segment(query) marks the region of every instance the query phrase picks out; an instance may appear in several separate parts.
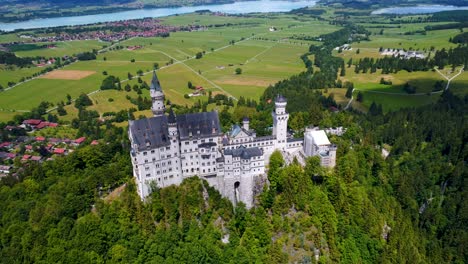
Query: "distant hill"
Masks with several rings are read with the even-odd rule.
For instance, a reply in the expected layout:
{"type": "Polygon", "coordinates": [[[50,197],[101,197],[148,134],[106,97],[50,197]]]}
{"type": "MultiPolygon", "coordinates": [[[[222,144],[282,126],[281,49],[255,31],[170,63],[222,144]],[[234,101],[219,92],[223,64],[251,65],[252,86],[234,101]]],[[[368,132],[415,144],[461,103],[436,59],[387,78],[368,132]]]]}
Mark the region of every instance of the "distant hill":
{"type": "Polygon", "coordinates": [[[445,5],[464,6],[468,6],[468,0],[320,0],[319,2],[327,5],[340,4],[347,7],[356,8],[386,7],[395,5],[410,4],[436,4],[445,5]]]}
{"type": "Polygon", "coordinates": [[[0,7],[0,22],[12,22],[40,18],[46,18],[64,16],[77,16],[82,15],[108,13],[129,10],[144,8],[150,8],[188,6],[192,6],[208,4],[218,4],[231,3],[245,0],[79,0],[81,1],[70,0],[2,0],[0,7]]]}

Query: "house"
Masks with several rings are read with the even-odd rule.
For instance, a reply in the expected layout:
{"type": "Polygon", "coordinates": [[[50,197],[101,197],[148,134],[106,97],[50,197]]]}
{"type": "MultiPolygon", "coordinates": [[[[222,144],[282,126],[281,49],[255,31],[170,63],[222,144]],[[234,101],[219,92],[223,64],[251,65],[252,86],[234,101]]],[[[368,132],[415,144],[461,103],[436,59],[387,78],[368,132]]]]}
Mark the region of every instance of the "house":
{"type": "Polygon", "coordinates": [[[95,140],[94,140],[89,144],[94,145],[98,145],[99,143],[99,141],[95,140]]]}
{"type": "Polygon", "coordinates": [[[28,119],[23,121],[23,125],[30,126],[28,127],[33,127],[33,128],[40,124],[43,121],[39,119],[28,119]]]}
{"type": "Polygon", "coordinates": [[[10,170],[14,167],[7,165],[0,165],[0,173],[7,174],[8,174],[12,171],[10,170]]]}
{"type": "Polygon", "coordinates": [[[42,129],[46,127],[56,127],[59,125],[56,123],[51,122],[43,121],[45,122],[41,122],[38,126],[37,124],[36,129],[42,129]]]}
{"type": "Polygon", "coordinates": [[[40,156],[33,156],[29,159],[32,161],[34,161],[38,162],[42,160],[42,157],[40,156]]]}
{"type": "Polygon", "coordinates": [[[66,154],[66,149],[62,148],[55,148],[53,152],[55,154],[62,155],[66,154]]]}
{"type": "Polygon", "coordinates": [[[10,142],[2,142],[4,143],[0,143],[0,148],[11,148],[12,147],[12,143],[10,142]]]}
{"type": "Polygon", "coordinates": [[[75,140],[74,140],[73,144],[77,146],[83,143],[86,139],[85,137],[81,137],[79,138],[75,140]]]}
{"type": "Polygon", "coordinates": [[[26,155],[23,155],[21,160],[24,161],[26,161],[30,159],[31,157],[31,155],[24,154],[26,155]]]}
{"type": "Polygon", "coordinates": [[[17,156],[16,155],[15,153],[1,152],[0,153],[0,159],[9,160],[13,159],[17,156]]]}
{"type": "Polygon", "coordinates": [[[45,141],[45,137],[41,136],[37,136],[39,137],[36,137],[36,141],[43,142],[45,141]]]}

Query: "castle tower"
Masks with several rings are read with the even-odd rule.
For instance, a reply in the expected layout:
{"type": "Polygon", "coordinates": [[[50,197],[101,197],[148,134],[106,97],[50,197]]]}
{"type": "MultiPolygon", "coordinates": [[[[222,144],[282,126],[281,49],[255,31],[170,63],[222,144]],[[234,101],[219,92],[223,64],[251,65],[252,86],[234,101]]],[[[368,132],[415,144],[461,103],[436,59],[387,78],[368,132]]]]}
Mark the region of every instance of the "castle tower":
{"type": "Polygon", "coordinates": [[[287,99],[281,95],[278,95],[275,99],[275,109],[272,113],[273,121],[273,136],[275,136],[277,140],[277,147],[281,149],[285,149],[287,142],[287,127],[289,115],[286,111],[287,99]]]}
{"type": "Polygon", "coordinates": [[[150,87],[150,95],[152,99],[152,110],[154,117],[164,115],[165,110],[164,99],[165,99],[164,94],[160,85],[160,83],[157,76],[155,71],[153,71],[153,75],[150,87]]]}
{"type": "Polygon", "coordinates": [[[248,131],[250,130],[250,129],[249,125],[250,121],[248,117],[244,117],[243,120],[243,128],[248,131]]]}
{"type": "Polygon", "coordinates": [[[172,139],[177,139],[178,133],[177,123],[175,115],[173,109],[171,108],[169,113],[168,120],[168,129],[169,135],[171,138],[172,139]]]}

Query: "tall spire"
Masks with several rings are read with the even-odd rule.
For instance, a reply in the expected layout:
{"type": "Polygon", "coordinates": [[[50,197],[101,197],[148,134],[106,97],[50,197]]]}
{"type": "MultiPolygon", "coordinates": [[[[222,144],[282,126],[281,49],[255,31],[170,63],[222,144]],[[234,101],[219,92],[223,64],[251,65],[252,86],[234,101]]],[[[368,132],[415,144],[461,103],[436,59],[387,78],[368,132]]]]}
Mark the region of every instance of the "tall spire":
{"type": "Polygon", "coordinates": [[[155,117],[156,116],[160,116],[164,115],[165,111],[165,106],[164,102],[165,102],[164,94],[161,88],[160,83],[157,76],[155,71],[153,71],[153,76],[150,87],[150,95],[152,99],[152,111],[155,117]]]}
{"type": "Polygon", "coordinates": [[[176,121],[176,117],[172,107],[171,106],[168,118],[168,123],[170,124],[174,124],[178,121],[176,121]]]}
{"type": "Polygon", "coordinates": [[[156,72],[157,71],[153,70],[153,76],[151,81],[150,90],[162,91],[162,89],[158,78],[156,74],[156,72]]]}

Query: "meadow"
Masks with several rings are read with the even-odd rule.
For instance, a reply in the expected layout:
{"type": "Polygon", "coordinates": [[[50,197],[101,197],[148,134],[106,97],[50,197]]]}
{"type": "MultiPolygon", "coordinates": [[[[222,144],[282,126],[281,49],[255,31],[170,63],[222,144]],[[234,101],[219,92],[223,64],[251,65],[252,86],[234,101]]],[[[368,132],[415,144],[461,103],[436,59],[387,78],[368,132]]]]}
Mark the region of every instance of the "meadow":
{"type": "MultiPolygon", "coordinates": [[[[167,99],[176,104],[189,106],[198,101],[207,101],[207,96],[187,97],[186,95],[195,92],[187,87],[188,82],[214,93],[223,93],[236,99],[241,96],[257,100],[268,86],[305,70],[300,56],[306,52],[311,44],[322,45],[316,41],[293,39],[302,36],[313,37],[339,30],[339,26],[307,16],[299,17],[288,14],[249,15],[240,17],[232,16],[228,17],[204,14],[187,14],[160,18],[162,24],[179,25],[195,24],[209,26],[193,32],[183,31],[170,33],[170,37],[132,38],[116,44],[124,48],[117,50],[101,50],[95,61],[81,61],[65,67],[66,70],[95,72],[85,78],[74,80],[39,78],[22,84],[0,94],[0,120],[11,119],[13,111],[27,111],[44,100],[54,104],[65,100],[67,93],[75,98],[82,93],[88,93],[95,104],[89,108],[101,113],[134,107],[126,97],[138,97],[134,91],[98,91],[105,74],[121,78],[123,88],[127,83],[132,86],[137,84],[137,72],[141,70],[145,74],[140,78],[149,84],[154,63],[159,64],[158,75],[167,99]],[[128,50],[127,46],[140,46],[139,50],[128,50]],[[203,53],[201,58],[195,59],[196,53],[203,53]],[[131,80],[127,80],[129,72],[135,77],[131,80]],[[237,67],[242,70],[242,74],[236,74],[237,67]],[[271,31],[271,26],[277,30],[271,31]]],[[[364,103],[353,102],[353,107],[365,111],[373,101],[382,104],[385,110],[425,104],[434,101],[440,95],[406,95],[402,86],[407,82],[417,87],[417,93],[430,93],[435,82],[444,78],[433,71],[409,73],[403,70],[396,74],[382,75],[379,71],[373,74],[355,74],[353,67],[346,69],[346,75],[341,79],[352,81],[357,89],[364,94],[364,103]],[[393,82],[392,86],[379,84],[382,77],[393,82]]],[[[425,23],[403,24],[394,28],[385,28],[381,35],[378,25],[387,26],[387,19],[372,17],[369,22],[359,21],[360,25],[371,27],[370,41],[363,41],[352,44],[352,50],[339,53],[334,51],[333,56],[341,57],[347,62],[350,58],[354,60],[366,57],[380,58],[379,47],[427,50],[431,48],[455,47],[447,40],[461,31],[457,29],[428,31],[426,35],[404,35],[405,32],[421,30],[427,25],[433,25],[439,23],[425,23]]],[[[85,51],[99,50],[110,43],[93,40],[56,43],[57,47],[52,49],[39,49],[15,52],[19,56],[37,56],[52,57],[70,55],[85,51]]],[[[41,68],[28,68],[10,71],[0,70],[0,84],[4,85],[11,80],[16,82],[22,77],[29,76],[41,68]]],[[[451,88],[460,93],[466,92],[466,72],[452,82],[451,88]]],[[[347,104],[343,89],[329,90],[337,96],[337,102],[347,104]]],[[[66,106],[69,115],[60,118],[69,121],[78,113],[72,106],[66,106]]],[[[12,35],[3,35],[0,40],[15,39],[12,35]]],[[[148,90],[143,90],[142,96],[149,97],[148,90]]],[[[148,115],[150,111],[144,111],[138,114],[148,115]]]]}
{"type": "MultiPolygon", "coordinates": [[[[289,16],[275,15],[275,19],[260,17],[245,18],[239,17],[222,17],[190,14],[185,16],[174,16],[163,19],[163,23],[181,24],[194,23],[206,24],[233,23],[228,27],[214,27],[199,31],[171,33],[171,37],[134,38],[118,43],[125,48],[118,50],[111,50],[99,53],[95,61],[81,61],[68,66],[63,69],[78,71],[94,71],[94,74],[78,80],[44,79],[36,79],[18,86],[1,94],[0,99],[1,110],[0,120],[5,120],[11,116],[1,114],[16,110],[28,110],[37,105],[42,101],[57,103],[65,100],[67,93],[75,98],[82,93],[91,93],[98,90],[101,83],[105,77],[103,73],[119,77],[124,87],[128,82],[131,86],[137,83],[137,71],[142,70],[145,74],[142,79],[149,84],[154,63],[159,64],[158,74],[167,99],[176,104],[183,105],[190,105],[199,100],[206,100],[206,95],[187,99],[184,95],[194,92],[186,86],[189,81],[196,86],[201,86],[207,91],[223,93],[236,99],[242,96],[258,100],[266,87],[300,72],[304,70],[304,66],[299,57],[307,51],[309,44],[292,41],[288,42],[287,38],[297,34],[307,33],[316,36],[334,31],[339,27],[312,20],[298,21],[289,16]],[[125,47],[138,45],[142,48],[130,51],[125,47]],[[203,58],[197,59],[193,57],[199,52],[204,52],[203,58]],[[242,74],[235,74],[235,68],[242,68],[242,74]],[[127,80],[128,72],[135,76],[133,80],[127,80]],[[271,26],[277,27],[277,31],[268,31],[271,26]],[[253,40],[261,37],[268,38],[264,40],[253,40]],[[36,96],[26,96],[32,93],[36,96]],[[245,25],[246,21],[252,25],[245,25]]],[[[76,42],[60,42],[55,49],[34,50],[17,52],[19,56],[60,56],[77,53],[85,50],[98,49],[107,44],[95,41],[87,41],[80,44],[76,42]]],[[[89,96],[99,103],[89,108],[101,113],[134,107],[126,98],[127,91],[102,91],[89,96]],[[107,95],[114,99],[113,103],[106,100],[107,95]]],[[[148,96],[148,91],[143,89],[143,96],[148,96]]],[[[69,113],[76,113],[71,108],[69,113]]]]}

